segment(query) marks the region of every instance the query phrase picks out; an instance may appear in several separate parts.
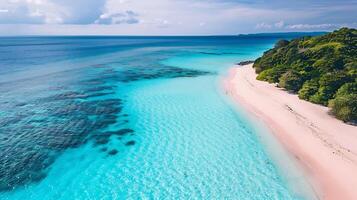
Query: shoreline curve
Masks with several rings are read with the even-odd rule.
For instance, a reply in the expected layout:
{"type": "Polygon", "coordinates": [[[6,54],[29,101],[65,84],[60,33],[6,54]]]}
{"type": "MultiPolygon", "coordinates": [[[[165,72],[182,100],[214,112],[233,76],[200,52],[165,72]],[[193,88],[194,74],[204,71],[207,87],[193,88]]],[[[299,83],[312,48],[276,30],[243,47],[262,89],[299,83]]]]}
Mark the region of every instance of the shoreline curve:
{"type": "Polygon", "coordinates": [[[251,64],[232,67],[229,71],[229,75],[223,80],[223,85],[227,95],[232,99],[234,103],[238,104],[256,117],[263,121],[286,150],[294,156],[302,166],[312,184],[314,189],[320,199],[333,200],[337,199],[352,200],[357,199],[357,127],[352,125],[346,124],[329,115],[328,108],[299,99],[296,95],[290,94],[284,90],[266,82],[256,80],[256,74],[251,64]]]}

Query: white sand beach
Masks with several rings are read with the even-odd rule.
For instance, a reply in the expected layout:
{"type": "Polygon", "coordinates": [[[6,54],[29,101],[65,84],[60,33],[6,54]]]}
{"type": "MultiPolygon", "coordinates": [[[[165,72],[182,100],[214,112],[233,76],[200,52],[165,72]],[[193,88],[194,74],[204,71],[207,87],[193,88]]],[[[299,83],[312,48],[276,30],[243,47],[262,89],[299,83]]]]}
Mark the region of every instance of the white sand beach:
{"type": "Polygon", "coordinates": [[[305,101],[299,99],[297,95],[290,94],[282,89],[278,88],[273,84],[256,80],[256,75],[252,65],[245,65],[243,66],[235,66],[230,70],[229,75],[224,81],[224,86],[227,94],[231,96],[235,102],[242,106],[248,111],[260,119],[271,129],[275,136],[283,145],[302,165],[313,182],[314,188],[319,194],[320,199],[337,200],[357,200],[357,127],[343,122],[328,114],[328,108],[305,101]]]}

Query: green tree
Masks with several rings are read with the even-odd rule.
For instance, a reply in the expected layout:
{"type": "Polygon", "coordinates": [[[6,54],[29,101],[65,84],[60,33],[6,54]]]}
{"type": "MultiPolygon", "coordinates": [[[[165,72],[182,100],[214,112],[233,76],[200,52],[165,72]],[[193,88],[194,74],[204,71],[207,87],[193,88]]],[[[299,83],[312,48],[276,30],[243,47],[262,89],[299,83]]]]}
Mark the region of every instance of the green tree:
{"type": "Polygon", "coordinates": [[[342,120],[346,122],[350,121],[351,122],[357,122],[357,94],[348,94],[346,95],[338,95],[336,98],[329,101],[329,106],[331,109],[331,113],[335,115],[337,118],[342,120]]]}
{"type": "Polygon", "coordinates": [[[357,82],[353,82],[351,83],[347,83],[341,86],[336,93],[336,96],[348,95],[351,94],[357,94],[357,82]]]}
{"type": "Polygon", "coordinates": [[[299,98],[323,105],[330,105],[332,111],[337,117],[345,120],[352,119],[355,113],[355,102],[353,98],[356,97],[357,67],[357,29],[342,28],[336,31],[319,36],[298,38],[290,41],[281,40],[276,43],[275,47],[265,52],[262,57],[258,58],[255,62],[253,66],[258,74],[257,79],[274,83],[279,83],[279,86],[293,92],[298,92],[299,98]]]}
{"type": "Polygon", "coordinates": [[[319,87],[318,95],[320,98],[319,102],[325,105],[327,104],[328,100],[333,98],[337,90],[344,84],[349,81],[350,81],[350,79],[344,72],[338,71],[339,72],[327,73],[323,75],[322,75],[319,81],[320,89],[319,87]]]}
{"type": "Polygon", "coordinates": [[[287,40],[280,40],[275,44],[275,48],[280,48],[288,45],[289,43],[289,41],[287,40]]]}
{"type": "Polygon", "coordinates": [[[286,68],[282,66],[278,67],[277,67],[265,70],[261,73],[258,75],[257,79],[259,80],[268,81],[270,83],[275,83],[279,82],[279,78],[282,77],[280,76],[286,72],[286,68]]]}
{"type": "Polygon", "coordinates": [[[300,99],[309,100],[311,96],[318,92],[319,86],[318,79],[313,79],[305,82],[300,90],[299,89],[298,95],[300,99]]]}
{"type": "Polygon", "coordinates": [[[279,78],[279,87],[281,87],[287,89],[288,91],[297,92],[301,87],[303,83],[303,80],[301,75],[297,72],[293,70],[290,70],[286,72],[279,78]]]}

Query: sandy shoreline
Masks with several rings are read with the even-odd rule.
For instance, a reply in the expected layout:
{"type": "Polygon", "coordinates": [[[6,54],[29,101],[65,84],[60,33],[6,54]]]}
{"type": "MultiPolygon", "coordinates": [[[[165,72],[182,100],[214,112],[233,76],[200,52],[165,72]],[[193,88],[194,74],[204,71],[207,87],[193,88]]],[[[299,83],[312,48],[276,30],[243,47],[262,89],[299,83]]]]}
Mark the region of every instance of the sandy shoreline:
{"type": "Polygon", "coordinates": [[[346,124],[327,114],[328,108],[317,105],[298,99],[297,95],[290,94],[283,90],[276,87],[272,84],[256,80],[256,75],[251,65],[233,67],[229,72],[229,76],[224,81],[224,87],[227,93],[234,101],[259,118],[271,129],[275,136],[291,154],[295,156],[303,166],[313,182],[314,190],[317,191],[320,199],[336,200],[353,200],[357,199],[357,127],[346,124]]]}

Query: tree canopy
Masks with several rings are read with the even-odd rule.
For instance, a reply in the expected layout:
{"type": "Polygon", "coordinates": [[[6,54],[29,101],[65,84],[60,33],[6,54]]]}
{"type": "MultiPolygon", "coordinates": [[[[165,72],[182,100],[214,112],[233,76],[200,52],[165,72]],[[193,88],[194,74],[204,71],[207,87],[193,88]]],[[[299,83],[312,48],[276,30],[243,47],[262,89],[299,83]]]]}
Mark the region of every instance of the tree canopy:
{"type": "Polygon", "coordinates": [[[356,122],[357,118],[356,113],[357,109],[356,104],[357,91],[356,87],[357,83],[357,29],[342,28],[333,32],[321,36],[297,38],[290,41],[285,40],[281,40],[276,43],[275,47],[265,52],[262,57],[258,58],[255,62],[253,66],[258,74],[257,79],[273,83],[277,83],[281,87],[292,92],[298,93],[299,98],[316,103],[331,107],[331,113],[335,115],[336,117],[345,121],[356,122]]]}

